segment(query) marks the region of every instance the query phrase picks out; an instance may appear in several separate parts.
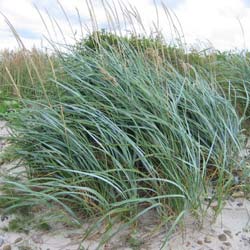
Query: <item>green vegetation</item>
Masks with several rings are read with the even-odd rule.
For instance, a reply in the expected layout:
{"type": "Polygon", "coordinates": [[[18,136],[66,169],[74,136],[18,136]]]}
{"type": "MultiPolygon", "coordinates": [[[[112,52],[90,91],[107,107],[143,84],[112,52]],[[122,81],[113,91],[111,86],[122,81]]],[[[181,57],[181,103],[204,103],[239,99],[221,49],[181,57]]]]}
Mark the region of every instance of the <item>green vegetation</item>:
{"type": "Polygon", "coordinates": [[[34,215],[25,213],[21,212],[23,213],[18,213],[15,218],[10,221],[7,227],[3,228],[4,231],[13,232],[18,232],[29,233],[29,231],[36,229],[42,231],[49,231],[51,228],[50,224],[49,226],[49,221],[39,218],[34,218],[34,215]]]}
{"type": "Polygon", "coordinates": [[[57,63],[55,58],[53,55],[49,55],[37,49],[34,48],[30,51],[24,49],[17,51],[10,51],[6,50],[1,52],[0,59],[0,87],[1,91],[0,102],[2,101],[2,97],[5,97],[5,99],[12,97],[21,98],[36,98],[40,97],[42,92],[43,92],[41,84],[43,84],[48,89],[51,87],[48,83],[49,78],[53,75],[53,71],[57,63]]]}
{"type": "MultiPolygon", "coordinates": [[[[112,225],[120,221],[124,222],[118,230],[136,223],[139,218],[152,209],[162,220],[163,225],[170,220],[178,222],[186,212],[190,211],[195,214],[203,212],[204,199],[208,197],[218,200],[218,210],[222,205],[222,200],[228,196],[233,185],[233,170],[238,167],[237,156],[241,146],[239,140],[243,125],[249,121],[249,54],[193,51],[187,54],[183,48],[175,46],[169,46],[159,37],[136,36],[122,37],[102,31],[93,33],[76,44],[50,56],[36,50],[8,53],[4,52],[0,63],[3,73],[0,82],[3,97],[0,102],[3,112],[10,108],[4,106],[8,98],[14,99],[17,110],[6,115],[13,133],[10,142],[14,145],[13,156],[25,161],[28,178],[18,182],[7,178],[2,182],[5,193],[0,199],[0,204],[6,213],[28,207],[45,206],[52,202],[60,206],[77,221],[81,222],[85,218],[93,217],[98,219],[86,234],[91,233],[101,223],[109,224],[100,245],[113,235],[112,225]],[[22,55],[22,63],[9,55],[22,55]]],[[[141,243],[131,238],[131,244],[138,248],[141,243]]]]}

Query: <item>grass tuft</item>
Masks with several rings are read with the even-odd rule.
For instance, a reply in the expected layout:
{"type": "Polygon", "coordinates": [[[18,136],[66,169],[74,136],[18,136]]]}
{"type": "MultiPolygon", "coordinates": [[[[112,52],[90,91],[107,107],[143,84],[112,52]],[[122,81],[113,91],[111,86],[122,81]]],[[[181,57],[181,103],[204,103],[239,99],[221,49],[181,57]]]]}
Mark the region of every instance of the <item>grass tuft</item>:
{"type": "MultiPolygon", "coordinates": [[[[6,115],[13,135],[9,139],[14,147],[13,157],[22,159],[25,164],[28,178],[24,178],[17,182],[14,178],[2,180],[2,188],[5,193],[0,198],[0,203],[6,213],[21,209],[39,206],[47,206],[52,203],[60,207],[79,224],[86,218],[95,218],[96,222],[86,231],[85,238],[101,225],[105,225],[105,230],[100,245],[104,243],[118,231],[136,224],[140,218],[152,210],[163,222],[172,221],[166,240],[188,210],[197,215],[205,212],[204,199],[217,200],[219,210],[232,187],[234,179],[233,170],[238,166],[237,157],[241,146],[239,141],[242,123],[248,119],[249,90],[247,76],[247,60],[241,64],[240,56],[202,55],[198,52],[184,53],[184,49],[165,45],[162,40],[133,35],[129,38],[103,32],[96,32],[73,46],[67,45],[61,50],[55,50],[55,59],[47,58],[51,70],[47,70],[47,60],[44,64],[44,71],[35,60],[32,54],[27,57],[25,75],[34,71],[35,80],[22,87],[17,83],[11,68],[6,71],[12,83],[12,95],[21,98],[21,104],[17,112],[6,115]],[[120,220],[124,222],[116,230],[113,225],[119,225],[120,220]],[[214,63],[218,63],[219,74],[214,63]]],[[[131,237],[131,243],[136,249],[141,243],[131,237]]],[[[41,223],[41,227],[46,228],[47,224],[41,223]]],[[[40,60],[44,55],[39,55],[40,60]]]]}

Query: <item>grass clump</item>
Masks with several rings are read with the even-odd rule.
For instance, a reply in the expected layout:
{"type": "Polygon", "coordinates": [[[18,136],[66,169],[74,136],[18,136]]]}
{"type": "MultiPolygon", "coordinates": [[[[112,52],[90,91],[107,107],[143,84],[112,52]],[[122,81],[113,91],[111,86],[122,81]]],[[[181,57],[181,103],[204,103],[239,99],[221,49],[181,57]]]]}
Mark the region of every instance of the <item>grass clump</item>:
{"type": "Polygon", "coordinates": [[[10,140],[15,147],[15,158],[20,158],[25,164],[28,178],[17,182],[10,179],[2,181],[5,194],[0,198],[0,202],[6,213],[27,207],[46,205],[56,203],[79,223],[85,218],[94,217],[99,219],[86,233],[86,237],[102,223],[107,223],[100,245],[114,235],[112,226],[124,221],[118,229],[137,223],[138,219],[152,209],[163,223],[176,219],[171,228],[170,232],[188,210],[199,215],[203,211],[205,198],[217,199],[220,208],[233,183],[232,169],[238,165],[235,160],[240,148],[239,137],[242,121],[245,119],[248,105],[239,119],[234,102],[241,98],[247,103],[248,99],[248,90],[244,87],[244,95],[236,94],[231,86],[227,84],[234,77],[226,74],[218,76],[211,61],[209,67],[202,68],[209,58],[194,54],[188,56],[180,49],[165,46],[161,40],[132,36],[128,38],[101,32],[96,32],[79,43],[57,50],[56,60],[58,67],[56,71],[52,68],[53,77],[44,81],[39,78],[38,84],[33,85],[31,98],[22,98],[22,107],[15,113],[7,114],[12,133],[10,140]],[[190,57],[195,62],[190,65],[190,57]]]}
{"type": "Polygon", "coordinates": [[[16,154],[26,162],[29,179],[21,183],[5,182],[9,189],[18,190],[18,195],[14,197],[8,196],[3,198],[8,200],[8,209],[29,206],[51,201],[57,202],[73,216],[101,216],[101,218],[112,218],[116,216],[127,218],[129,224],[151,209],[155,209],[159,216],[170,218],[190,209],[195,212],[200,210],[207,191],[207,185],[213,174],[216,199],[222,199],[232,180],[230,170],[233,166],[232,160],[238,148],[239,119],[231,103],[220,95],[210,84],[197,73],[195,78],[191,76],[184,76],[177,71],[169,61],[164,61],[160,64],[156,64],[143,53],[130,47],[127,42],[121,41],[119,45],[120,49],[102,47],[97,51],[90,49],[84,54],[78,53],[73,46],[68,53],[60,54],[63,77],[53,81],[61,94],[48,103],[41,100],[27,102],[28,108],[24,108],[14,115],[10,114],[9,118],[11,127],[16,134],[10,139],[17,146],[16,154]]]}

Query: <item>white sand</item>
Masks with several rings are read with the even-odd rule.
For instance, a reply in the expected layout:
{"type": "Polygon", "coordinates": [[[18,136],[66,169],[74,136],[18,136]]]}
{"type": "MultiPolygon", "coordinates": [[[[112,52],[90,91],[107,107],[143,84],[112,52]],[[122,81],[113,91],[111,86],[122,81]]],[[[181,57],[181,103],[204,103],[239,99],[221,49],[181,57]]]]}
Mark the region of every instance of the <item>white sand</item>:
{"type": "MultiPolygon", "coordinates": [[[[168,244],[164,249],[175,250],[250,250],[250,202],[245,199],[235,199],[237,200],[227,202],[223,210],[214,223],[212,222],[213,216],[207,216],[204,220],[202,225],[196,222],[190,215],[185,218],[185,227],[177,230],[171,238],[168,244]]],[[[80,229],[71,230],[64,227],[62,227],[53,232],[42,232],[32,231],[27,235],[21,233],[5,232],[0,232],[0,237],[4,240],[4,244],[8,244],[12,246],[12,249],[18,250],[20,246],[28,246],[32,249],[51,250],[78,250],[82,237],[84,231],[80,229]],[[20,242],[14,242],[20,240],[20,242]]],[[[138,249],[154,249],[158,250],[165,238],[166,231],[161,231],[152,236],[143,237],[147,232],[146,230],[142,230],[141,232],[143,244],[138,249]]],[[[124,250],[133,248],[126,240],[126,231],[118,235],[102,248],[103,250],[114,249],[119,249],[124,250]]],[[[84,249],[94,250],[98,245],[101,238],[97,236],[83,242],[84,249]]],[[[9,223],[7,221],[0,223],[0,227],[9,223]]]]}
{"type": "Polygon", "coordinates": [[[178,250],[188,250],[195,249],[199,250],[206,249],[221,250],[225,249],[239,250],[237,249],[246,250],[250,250],[250,202],[245,199],[237,199],[233,201],[227,201],[225,206],[215,222],[213,223],[213,216],[207,216],[204,220],[203,226],[199,229],[194,223],[188,224],[187,223],[186,228],[184,236],[180,231],[178,235],[172,237],[169,244],[169,249],[178,250]]]}

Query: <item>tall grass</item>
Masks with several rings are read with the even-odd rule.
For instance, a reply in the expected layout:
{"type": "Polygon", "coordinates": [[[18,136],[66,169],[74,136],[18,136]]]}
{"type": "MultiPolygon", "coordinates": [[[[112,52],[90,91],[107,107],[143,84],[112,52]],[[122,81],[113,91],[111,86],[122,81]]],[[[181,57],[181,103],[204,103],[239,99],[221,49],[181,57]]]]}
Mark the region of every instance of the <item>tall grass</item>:
{"type": "Polygon", "coordinates": [[[183,211],[190,209],[194,211],[201,209],[202,201],[206,194],[206,186],[209,179],[209,169],[217,176],[215,186],[217,199],[223,197],[224,190],[230,182],[230,171],[233,155],[237,150],[237,138],[239,131],[239,120],[233,107],[229,101],[222,97],[203,78],[189,78],[178,73],[168,61],[156,66],[146,55],[130,48],[126,42],[121,42],[119,50],[102,48],[98,51],[90,50],[83,56],[72,48],[74,52],[61,55],[64,77],[54,83],[60,91],[60,96],[51,101],[50,105],[44,101],[27,102],[29,108],[24,108],[20,112],[9,117],[11,127],[16,134],[10,139],[16,146],[16,153],[27,165],[28,180],[17,182],[6,181],[8,188],[18,191],[14,196],[1,197],[7,199],[8,209],[34,205],[41,202],[55,201],[62,205],[67,211],[76,216],[77,211],[87,216],[123,215],[129,213],[130,219],[149,209],[156,209],[160,215],[176,216],[183,211]]]}
{"type": "MultiPolygon", "coordinates": [[[[41,83],[42,81],[44,85],[48,84],[48,79],[53,77],[53,71],[57,66],[57,61],[54,55],[50,55],[41,50],[34,48],[32,50],[28,50],[24,48],[15,51],[5,50],[0,53],[0,79],[1,97],[6,99],[7,98],[38,98],[42,96],[41,83]]],[[[47,88],[49,89],[49,85],[47,88]]]]}
{"type": "Polygon", "coordinates": [[[231,99],[233,104],[237,110],[240,116],[246,121],[244,123],[247,133],[249,129],[248,129],[250,118],[249,98],[250,88],[250,82],[248,77],[250,72],[250,56],[248,52],[241,52],[222,53],[218,55],[217,64],[218,71],[217,78],[220,86],[225,89],[231,89],[230,93],[225,92],[227,96],[231,99]]]}
{"type": "MultiPolygon", "coordinates": [[[[49,88],[42,84],[45,98],[23,99],[24,107],[16,113],[8,115],[9,125],[14,133],[10,139],[15,146],[16,157],[21,158],[26,166],[28,179],[8,180],[3,181],[6,194],[0,198],[6,212],[16,209],[55,202],[77,220],[93,216],[101,219],[97,222],[107,221],[114,224],[117,218],[124,220],[127,227],[151,209],[161,218],[178,219],[188,211],[199,213],[204,207],[204,198],[211,195],[220,202],[227,195],[232,183],[232,169],[236,166],[235,158],[240,147],[238,140],[241,122],[230,98],[226,98],[219,90],[220,86],[215,77],[209,77],[196,65],[183,70],[168,57],[161,56],[151,42],[145,50],[131,45],[130,40],[117,37],[115,46],[108,41],[101,42],[97,34],[95,42],[99,45],[97,50],[89,45],[82,48],[67,45],[62,52],[58,51],[59,69],[55,77],[49,81],[49,88]],[[55,90],[51,96],[47,94],[51,87],[55,90]],[[211,186],[214,193],[209,192],[211,186]]],[[[110,232],[109,227],[103,237],[104,241],[110,232]]],[[[230,97],[232,90],[227,88],[230,97]]]]}

